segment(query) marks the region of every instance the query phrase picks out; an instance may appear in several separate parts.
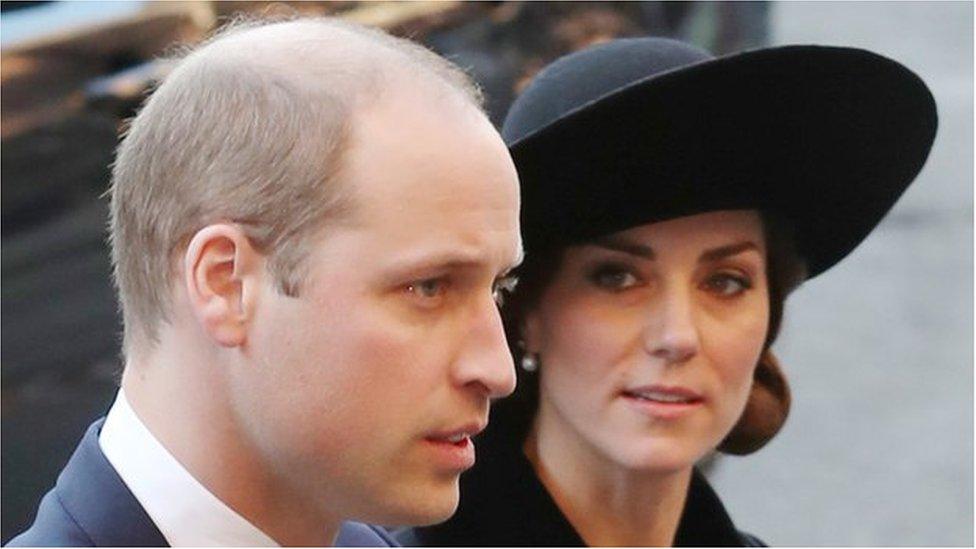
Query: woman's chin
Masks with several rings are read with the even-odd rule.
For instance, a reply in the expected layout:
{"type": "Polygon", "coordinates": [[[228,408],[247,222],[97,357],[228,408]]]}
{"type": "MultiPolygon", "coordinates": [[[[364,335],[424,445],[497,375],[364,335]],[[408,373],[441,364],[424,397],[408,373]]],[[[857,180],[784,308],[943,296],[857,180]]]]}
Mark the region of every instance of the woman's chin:
{"type": "Polygon", "coordinates": [[[670,443],[666,445],[645,446],[621,452],[622,448],[617,448],[615,460],[625,468],[631,470],[636,473],[662,475],[675,474],[685,472],[692,468],[698,460],[708,453],[709,448],[698,448],[684,447],[670,443]]]}

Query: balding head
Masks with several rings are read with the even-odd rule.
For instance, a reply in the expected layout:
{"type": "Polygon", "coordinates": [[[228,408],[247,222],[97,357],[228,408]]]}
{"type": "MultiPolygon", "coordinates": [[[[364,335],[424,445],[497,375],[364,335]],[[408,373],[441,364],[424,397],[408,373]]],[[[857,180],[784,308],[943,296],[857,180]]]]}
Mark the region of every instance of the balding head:
{"type": "Polygon", "coordinates": [[[205,43],[184,53],[135,118],[120,145],[112,176],[110,236],[115,278],[125,322],[125,346],[155,343],[160,323],[168,319],[177,255],[197,231],[214,222],[229,221],[244,226],[254,246],[269,256],[268,264],[282,294],[297,295],[301,290],[308,240],[322,225],[339,221],[353,205],[350,190],[341,184],[342,154],[355,113],[382,94],[404,85],[428,86],[430,101],[458,101],[480,111],[481,97],[476,86],[461,70],[421,46],[380,31],[333,19],[318,18],[273,22],[239,22],[225,27],[205,43]]]}
{"type": "Polygon", "coordinates": [[[406,76],[427,84],[441,84],[441,90],[455,92],[480,108],[482,99],[478,88],[464,72],[419,44],[392,36],[380,30],[362,26],[338,19],[320,18],[308,18],[270,23],[244,21],[230,24],[183,58],[183,67],[193,67],[200,63],[206,68],[221,67],[235,71],[259,71],[269,78],[285,80],[296,86],[305,87],[309,92],[343,96],[351,102],[372,98],[366,92],[379,92],[391,88],[383,85],[390,76],[406,76]]]}

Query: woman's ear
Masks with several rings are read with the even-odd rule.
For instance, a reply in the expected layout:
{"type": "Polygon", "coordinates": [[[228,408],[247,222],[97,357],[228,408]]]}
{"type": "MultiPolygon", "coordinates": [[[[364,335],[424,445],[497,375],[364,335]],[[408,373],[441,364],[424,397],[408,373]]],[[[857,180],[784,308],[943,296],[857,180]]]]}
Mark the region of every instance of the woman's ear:
{"type": "Polygon", "coordinates": [[[245,344],[248,324],[253,315],[255,289],[261,282],[264,258],[251,244],[243,230],[235,224],[222,223],[207,226],[195,233],[190,241],[184,256],[184,285],[193,314],[203,331],[217,344],[226,347],[236,347],[245,344]]]}
{"type": "Polygon", "coordinates": [[[525,313],[519,328],[520,339],[523,343],[523,350],[527,353],[538,353],[541,345],[540,336],[540,320],[536,312],[530,310],[525,313]]]}

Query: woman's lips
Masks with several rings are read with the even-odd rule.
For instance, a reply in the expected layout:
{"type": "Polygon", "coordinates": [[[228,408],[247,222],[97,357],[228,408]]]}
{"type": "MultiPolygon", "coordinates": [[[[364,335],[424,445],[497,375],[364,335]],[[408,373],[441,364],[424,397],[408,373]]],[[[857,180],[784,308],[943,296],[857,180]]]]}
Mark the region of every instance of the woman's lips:
{"type": "Polygon", "coordinates": [[[628,388],[621,392],[621,397],[640,413],[661,419],[675,419],[683,416],[699,408],[705,400],[700,393],[684,387],[676,386],[650,385],[628,388]]]}

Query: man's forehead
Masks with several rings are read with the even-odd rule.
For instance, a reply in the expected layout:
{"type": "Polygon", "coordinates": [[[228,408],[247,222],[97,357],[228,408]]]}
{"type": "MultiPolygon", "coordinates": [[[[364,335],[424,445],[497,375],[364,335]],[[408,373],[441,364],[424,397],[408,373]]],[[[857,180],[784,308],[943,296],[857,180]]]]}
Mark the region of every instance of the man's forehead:
{"type": "Polygon", "coordinates": [[[406,245],[393,253],[389,254],[384,265],[384,270],[391,279],[403,278],[415,274],[468,270],[475,271],[491,271],[492,275],[502,275],[515,268],[521,263],[523,255],[520,241],[514,246],[490,246],[440,245],[411,247],[406,245]]]}
{"type": "Polygon", "coordinates": [[[451,97],[432,97],[416,86],[410,91],[404,89],[385,93],[371,104],[357,109],[350,120],[351,126],[343,157],[342,174],[344,180],[360,198],[359,202],[366,207],[394,199],[394,210],[399,206],[405,207],[418,202],[455,204],[503,201],[510,202],[513,197],[509,189],[517,180],[508,152],[487,119],[473,106],[451,97]]]}

